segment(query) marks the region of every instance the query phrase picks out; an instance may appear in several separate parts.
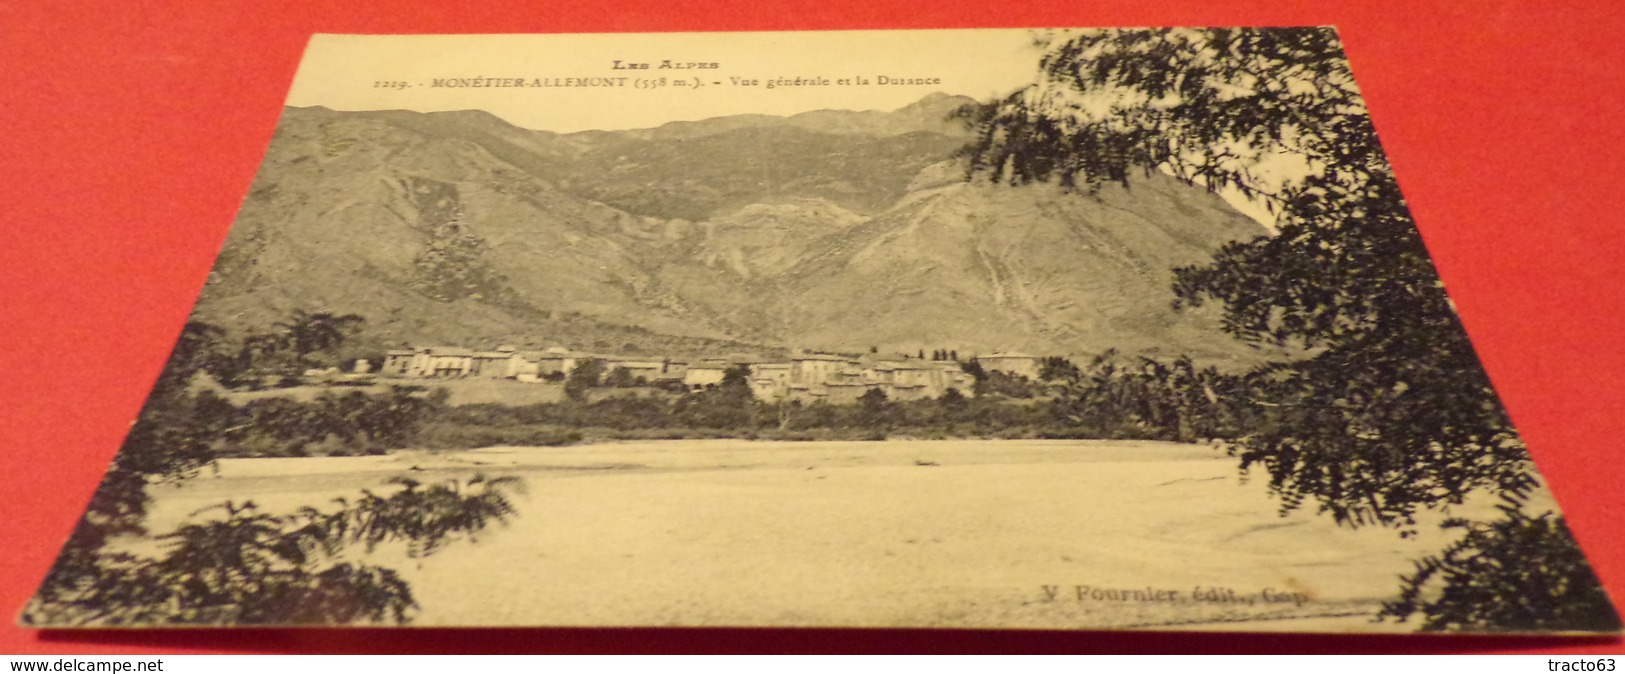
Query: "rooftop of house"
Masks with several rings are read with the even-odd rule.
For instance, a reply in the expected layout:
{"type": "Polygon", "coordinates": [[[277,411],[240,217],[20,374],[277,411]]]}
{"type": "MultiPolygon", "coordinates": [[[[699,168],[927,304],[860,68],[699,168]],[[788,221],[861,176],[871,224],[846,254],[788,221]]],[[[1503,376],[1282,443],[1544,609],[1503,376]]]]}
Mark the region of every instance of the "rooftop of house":
{"type": "Polygon", "coordinates": [[[849,357],[826,354],[809,353],[792,356],[790,361],[822,361],[849,362],[855,360],[849,357]]]}
{"type": "MultiPolygon", "coordinates": [[[[455,346],[435,346],[390,350],[385,355],[393,357],[423,354],[435,357],[462,357],[497,360],[518,357],[534,363],[572,359],[578,361],[594,359],[611,368],[656,369],[667,371],[674,367],[699,372],[719,372],[741,364],[748,366],[753,373],[764,372],[784,373],[795,370],[799,364],[809,362],[837,364],[837,375],[848,378],[906,371],[939,371],[955,377],[966,376],[959,361],[917,359],[904,356],[872,354],[858,357],[826,353],[802,353],[775,360],[766,360],[758,357],[708,358],[694,362],[649,355],[629,356],[571,351],[565,347],[555,346],[542,350],[518,350],[510,345],[501,345],[492,350],[478,350],[455,346]]],[[[978,358],[993,363],[1004,361],[1024,361],[1036,363],[1040,357],[1017,352],[995,352],[978,358]]]]}

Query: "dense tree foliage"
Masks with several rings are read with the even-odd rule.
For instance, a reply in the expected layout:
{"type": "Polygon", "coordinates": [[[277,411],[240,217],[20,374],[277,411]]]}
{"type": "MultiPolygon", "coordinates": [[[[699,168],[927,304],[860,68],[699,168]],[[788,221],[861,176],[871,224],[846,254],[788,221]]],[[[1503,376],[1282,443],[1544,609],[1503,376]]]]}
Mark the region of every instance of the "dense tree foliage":
{"type": "Polygon", "coordinates": [[[418,441],[421,446],[450,449],[505,445],[553,445],[595,440],[717,437],[795,440],[876,440],[891,437],[940,438],[964,437],[1138,439],[1185,441],[1227,437],[1238,421],[1223,421],[1238,413],[1211,392],[1216,389],[1228,392],[1244,383],[1210,369],[1198,370],[1186,358],[1167,364],[1108,352],[1081,368],[1055,357],[1039,382],[1001,372],[982,372],[986,380],[1006,382],[973,397],[951,388],[935,398],[896,400],[877,387],[864,392],[852,404],[767,400],[752,396],[746,368],[731,370],[721,383],[696,391],[648,391],[519,406],[484,404],[439,408],[418,441]]]}
{"type": "Polygon", "coordinates": [[[390,386],[386,392],[371,394],[353,390],[340,394],[325,392],[306,402],[286,397],[266,397],[237,406],[206,390],[198,394],[194,406],[213,431],[209,444],[217,456],[282,456],[383,454],[386,450],[411,446],[423,424],[446,407],[447,392],[441,388],[429,393],[419,386],[390,386]]]}
{"type": "Polygon", "coordinates": [[[258,388],[269,383],[288,385],[299,383],[303,371],[313,368],[333,367],[339,364],[338,348],[360,331],[365,321],[360,315],[295,310],[286,319],[273,323],[268,330],[242,335],[234,352],[220,334],[209,345],[209,355],[196,365],[222,383],[231,386],[258,388]]]}
{"type": "MultiPolygon", "coordinates": [[[[1132,188],[1134,175],[1162,171],[1192,184],[1248,195],[1277,214],[1274,234],[1225,245],[1209,264],[1177,269],[1172,286],[1178,304],[1219,303],[1226,331],[1252,343],[1294,346],[1308,357],[1265,365],[1223,393],[1251,424],[1191,431],[1227,435],[1244,468],[1261,467],[1288,510],[1309,502],[1346,524],[1411,525],[1418,510],[1459,504],[1476,491],[1497,492],[1518,503],[1538,484],[1527,454],[1467,341],[1384,157],[1334,31],[1321,28],[1104,30],[1047,36],[1038,80],[1001,101],[966,112],[980,132],[969,151],[971,177],[1016,184],[1049,181],[1087,193],[1110,181],[1132,188]]],[[[1187,367],[1166,374],[1189,406],[1220,393],[1187,367]]],[[[1562,535],[1545,540],[1573,547],[1562,535]]],[[[1446,617],[1429,625],[1461,623],[1446,617]]]]}
{"type": "MultiPolygon", "coordinates": [[[[699,391],[660,395],[610,396],[588,402],[571,400],[522,406],[483,404],[447,408],[424,431],[419,442],[433,448],[463,448],[499,445],[553,445],[589,440],[723,437],[752,439],[831,440],[883,439],[887,436],[933,438],[966,437],[1038,438],[1045,437],[1110,437],[1063,422],[1042,400],[1029,403],[992,398],[971,398],[951,389],[938,398],[902,401],[888,399],[878,388],[865,393],[856,404],[809,403],[762,400],[719,386],[699,391]]],[[[1157,434],[1149,431],[1131,436],[1138,438],[1157,434]]]]}
{"type": "Polygon", "coordinates": [[[354,314],[335,315],[328,312],[307,312],[303,310],[295,310],[288,319],[276,323],[271,334],[281,341],[280,346],[293,352],[297,361],[306,362],[311,353],[330,350],[339,345],[359,330],[364,321],[361,316],[354,314]]]}
{"type": "Polygon", "coordinates": [[[1126,359],[1111,351],[1094,358],[1084,367],[1052,364],[1044,371],[1056,382],[1054,405],[1057,415],[1080,427],[1097,428],[1119,437],[1152,437],[1183,442],[1234,438],[1237,434],[1236,408],[1229,402],[1236,385],[1236,379],[1219,373],[1213,368],[1198,369],[1188,357],[1165,363],[1148,358],[1126,359]]]}
{"type": "Polygon", "coordinates": [[[599,386],[605,370],[603,361],[596,359],[590,359],[579,362],[570,372],[565,381],[564,389],[567,396],[575,400],[585,400],[590,389],[599,386]]]}

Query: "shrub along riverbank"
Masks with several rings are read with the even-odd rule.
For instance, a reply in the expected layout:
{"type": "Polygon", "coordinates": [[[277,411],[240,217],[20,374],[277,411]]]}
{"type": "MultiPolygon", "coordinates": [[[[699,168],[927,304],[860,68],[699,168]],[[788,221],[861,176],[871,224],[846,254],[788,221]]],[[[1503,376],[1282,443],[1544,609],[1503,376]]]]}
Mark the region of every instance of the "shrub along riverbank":
{"type": "Polygon", "coordinates": [[[1053,370],[1047,384],[1025,382],[1024,398],[987,390],[973,398],[953,389],[934,399],[895,401],[873,389],[853,405],[766,401],[753,398],[742,374],[704,391],[602,397],[580,396],[549,403],[449,405],[444,390],[398,385],[382,393],[353,390],[323,393],[305,401],[267,397],[238,405],[204,391],[196,403],[215,435],[212,444],[220,456],[247,457],[376,454],[396,448],[463,449],[502,445],[545,446],[617,440],[738,438],[787,441],[981,438],[1002,439],[1135,439],[1190,441],[1220,437],[1232,426],[1220,403],[1201,393],[1223,378],[1215,372],[1145,361],[1127,368],[1106,355],[1085,368],[1053,370]]]}

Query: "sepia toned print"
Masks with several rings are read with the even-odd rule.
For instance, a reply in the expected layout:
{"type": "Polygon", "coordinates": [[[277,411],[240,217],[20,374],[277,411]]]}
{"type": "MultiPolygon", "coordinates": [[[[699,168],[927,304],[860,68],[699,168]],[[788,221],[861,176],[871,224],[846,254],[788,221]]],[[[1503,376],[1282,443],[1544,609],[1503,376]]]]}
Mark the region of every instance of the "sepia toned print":
{"type": "Polygon", "coordinates": [[[312,40],[263,163],[180,340],[106,477],[21,622],[36,627],[312,625],[893,627],[1616,634],[1621,624],[1476,359],[1402,199],[1334,30],[1325,27],[525,36],[318,36],[312,40]]]}

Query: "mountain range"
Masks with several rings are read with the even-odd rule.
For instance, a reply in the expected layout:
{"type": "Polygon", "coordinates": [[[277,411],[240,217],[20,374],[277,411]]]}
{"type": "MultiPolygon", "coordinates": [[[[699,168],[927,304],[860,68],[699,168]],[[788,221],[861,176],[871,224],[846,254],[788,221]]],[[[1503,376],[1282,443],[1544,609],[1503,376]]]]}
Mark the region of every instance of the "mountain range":
{"type": "Polygon", "coordinates": [[[586,350],[677,355],[770,354],[798,348],[842,352],[954,349],[963,353],[1091,354],[1109,348],[1154,355],[1190,354],[1206,361],[1248,359],[1249,350],[1221,332],[1212,311],[1172,310],[1172,268],[1204,262],[1225,242],[1265,235],[1268,230],[1206,191],[1157,174],[1087,194],[1045,184],[1015,186],[966,181],[957,153],[971,136],[950,114],[971,99],[935,94],[891,112],[822,110],[792,116],[740,115],[634,130],[557,133],[519,128],[485,112],[342,111],[288,107],[197,306],[196,319],[251,332],[300,309],[362,314],[370,347],[430,344],[564,346],[586,350]]]}

